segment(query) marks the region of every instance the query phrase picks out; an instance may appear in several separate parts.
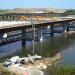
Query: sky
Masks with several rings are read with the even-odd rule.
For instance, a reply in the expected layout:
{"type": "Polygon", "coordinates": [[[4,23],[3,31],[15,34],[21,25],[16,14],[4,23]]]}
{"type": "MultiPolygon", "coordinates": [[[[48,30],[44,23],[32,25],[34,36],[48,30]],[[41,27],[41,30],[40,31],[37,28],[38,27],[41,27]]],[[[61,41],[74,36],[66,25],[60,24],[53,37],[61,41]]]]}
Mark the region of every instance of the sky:
{"type": "Polygon", "coordinates": [[[67,9],[75,9],[75,0],[0,0],[0,9],[8,9],[21,8],[54,8],[67,9]]]}

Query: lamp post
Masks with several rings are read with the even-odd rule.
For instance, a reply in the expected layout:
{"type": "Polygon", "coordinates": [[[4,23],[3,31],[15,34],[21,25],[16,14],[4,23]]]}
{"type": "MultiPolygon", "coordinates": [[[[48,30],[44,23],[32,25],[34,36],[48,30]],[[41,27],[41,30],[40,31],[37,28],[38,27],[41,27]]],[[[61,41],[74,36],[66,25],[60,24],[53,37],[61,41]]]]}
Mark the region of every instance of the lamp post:
{"type": "Polygon", "coordinates": [[[35,24],[34,26],[32,18],[31,16],[31,20],[32,28],[32,52],[34,56],[35,50],[35,24]]]}

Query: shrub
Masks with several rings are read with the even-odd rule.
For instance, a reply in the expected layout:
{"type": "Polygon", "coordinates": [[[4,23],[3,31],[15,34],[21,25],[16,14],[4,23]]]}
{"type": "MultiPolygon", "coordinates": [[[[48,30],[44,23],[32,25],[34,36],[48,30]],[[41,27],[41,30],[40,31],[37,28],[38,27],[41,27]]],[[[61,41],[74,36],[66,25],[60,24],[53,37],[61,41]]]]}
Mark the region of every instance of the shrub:
{"type": "Polygon", "coordinates": [[[75,66],[58,66],[52,65],[54,66],[49,67],[47,71],[47,75],[75,75],[75,66]]]}

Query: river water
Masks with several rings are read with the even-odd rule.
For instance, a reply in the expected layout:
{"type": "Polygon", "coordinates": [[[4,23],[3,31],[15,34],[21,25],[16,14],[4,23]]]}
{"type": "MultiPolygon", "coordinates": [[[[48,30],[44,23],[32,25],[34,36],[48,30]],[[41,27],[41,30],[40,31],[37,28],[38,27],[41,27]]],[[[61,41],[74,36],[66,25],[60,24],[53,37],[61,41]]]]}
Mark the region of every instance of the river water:
{"type": "MultiPolygon", "coordinates": [[[[75,55],[75,32],[71,33],[73,32],[68,32],[70,33],[62,33],[54,35],[54,37],[50,37],[50,34],[47,34],[43,36],[43,41],[42,42],[38,41],[35,42],[35,54],[42,55],[44,57],[52,57],[56,55],[58,53],[62,51],[63,51],[62,56],[62,58],[65,64],[70,64],[75,65],[75,57],[74,59],[75,55]]],[[[32,41],[26,41],[26,46],[22,47],[21,44],[22,41],[20,41],[6,45],[0,47],[0,61],[6,60],[5,59],[13,56],[17,56],[17,55],[21,57],[26,56],[27,56],[28,53],[30,53],[31,55],[32,51],[32,41]]]]}

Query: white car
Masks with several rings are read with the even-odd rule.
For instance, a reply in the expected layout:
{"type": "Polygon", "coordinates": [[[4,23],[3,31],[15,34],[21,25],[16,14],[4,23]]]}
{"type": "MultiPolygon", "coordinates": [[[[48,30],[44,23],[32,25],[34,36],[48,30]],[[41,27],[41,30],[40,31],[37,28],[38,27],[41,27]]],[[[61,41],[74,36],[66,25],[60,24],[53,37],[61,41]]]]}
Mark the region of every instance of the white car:
{"type": "Polygon", "coordinates": [[[10,59],[7,59],[4,63],[3,65],[6,67],[8,67],[8,66],[17,64],[21,61],[19,61],[19,56],[15,56],[10,59]]]}

